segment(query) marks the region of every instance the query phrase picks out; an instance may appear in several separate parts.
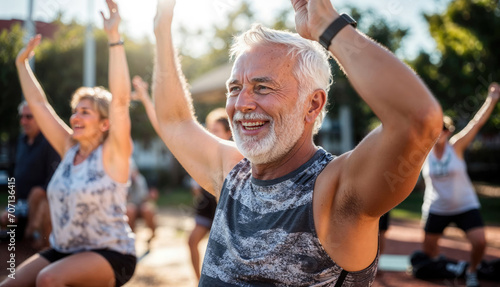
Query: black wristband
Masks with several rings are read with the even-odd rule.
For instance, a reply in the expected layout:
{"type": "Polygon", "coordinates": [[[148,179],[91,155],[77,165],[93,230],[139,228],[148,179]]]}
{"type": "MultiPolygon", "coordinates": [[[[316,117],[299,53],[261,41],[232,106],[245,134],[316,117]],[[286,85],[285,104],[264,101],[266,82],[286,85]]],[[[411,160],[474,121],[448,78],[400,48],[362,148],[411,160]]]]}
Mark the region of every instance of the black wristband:
{"type": "Polygon", "coordinates": [[[113,43],[109,43],[109,47],[112,47],[120,45],[124,45],[124,41],[123,40],[119,40],[118,42],[113,43]]]}
{"type": "Polygon", "coordinates": [[[346,26],[351,25],[355,28],[357,27],[357,23],[353,18],[348,15],[344,13],[344,14],[339,15],[341,16],[339,17],[332,22],[319,38],[319,43],[328,50],[332,40],[340,30],[346,26]]]}

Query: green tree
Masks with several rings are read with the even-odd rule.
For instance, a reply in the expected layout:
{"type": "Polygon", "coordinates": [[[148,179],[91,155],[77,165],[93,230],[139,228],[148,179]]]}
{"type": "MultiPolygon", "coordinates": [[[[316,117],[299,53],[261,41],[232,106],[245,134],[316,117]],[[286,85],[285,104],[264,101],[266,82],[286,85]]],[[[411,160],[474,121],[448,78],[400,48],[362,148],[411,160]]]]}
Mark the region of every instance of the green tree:
{"type": "Polygon", "coordinates": [[[190,51],[190,43],[199,43],[201,31],[195,33],[191,33],[184,27],[179,28],[183,40],[179,45],[182,58],[182,65],[183,71],[186,77],[190,81],[205,73],[213,68],[228,62],[228,56],[230,47],[232,42],[233,36],[240,34],[242,30],[248,29],[250,25],[254,20],[254,14],[247,2],[243,1],[241,5],[227,16],[227,23],[221,27],[214,23],[208,33],[213,33],[210,38],[208,51],[200,57],[192,57],[190,51]]]}
{"type": "MultiPolygon", "coordinates": [[[[254,14],[249,4],[244,0],[239,7],[227,15],[227,22],[222,25],[213,24],[208,30],[210,40],[204,39],[201,31],[191,32],[185,27],[180,27],[178,33],[182,36],[180,44],[178,45],[182,64],[182,69],[189,83],[193,82],[196,78],[217,67],[228,63],[229,50],[234,36],[249,28],[254,21],[254,14]],[[192,56],[191,49],[192,43],[198,43],[205,40],[208,45],[208,49],[202,56],[192,56]]],[[[224,102],[209,104],[194,102],[194,106],[198,119],[203,122],[207,114],[214,108],[222,106],[226,103],[224,102]]]]}
{"type": "Polygon", "coordinates": [[[19,132],[19,128],[17,108],[21,98],[21,90],[18,79],[15,64],[15,59],[19,50],[23,47],[22,39],[24,34],[20,25],[16,24],[9,30],[5,30],[0,33],[0,90],[2,91],[0,94],[0,122],[2,123],[0,126],[0,141],[3,143],[14,140],[15,141],[19,132]]]}
{"type": "MultiPolygon", "coordinates": [[[[485,98],[490,81],[500,81],[500,55],[497,50],[500,45],[500,30],[495,27],[500,27],[500,8],[497,1],[479,0],[459,0],[451,1],[444,14],[424,15],[430,27],[430,32],[437,44],[438,54],[433,57],[423,51],[412,63],[415,69],[434,93],[440,102],[445,113],[450,115],[458,121],[459,128],[464,126],[472,117],[482,104],[485,98]]],[[[493,116],[484,130],[488,132],[500,128],[500,117],[493,116]]],[[[497,114],[500,110],[498,107],[492,114],[497,114]]]]}

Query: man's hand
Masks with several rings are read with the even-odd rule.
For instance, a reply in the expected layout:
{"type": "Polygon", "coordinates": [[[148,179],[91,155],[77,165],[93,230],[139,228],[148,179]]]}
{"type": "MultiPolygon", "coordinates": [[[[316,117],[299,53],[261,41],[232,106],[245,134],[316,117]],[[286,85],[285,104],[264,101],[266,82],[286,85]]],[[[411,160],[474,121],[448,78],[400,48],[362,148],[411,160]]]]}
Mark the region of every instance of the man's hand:
{"type": "Polygon", "coordinates": [[[108,18],[105,17],[103,12],[101,10],[101,14],[103,19],[103,23],[104,29],[108,35],[109,41],[112,42],[120,41],[118,28],[121,20],[118,9],[118,5],[112,0],[106,0],[106,3],[108,7],[110,17],[108,18]]]}
{"type": "Polygon", "coordinates": [[[16,58],[16,65],[22,65],[24,64],[26,60],[28,60],[34,56],[34,49],[40,44],[41,40],[41,36],[42,35],[38,34],[36,36],[31,38],[28,43],[18,54],[16,58]]]}
{"type": "Polygon", "coordinates": [[[295,17],[296,31],[304,38],[316,41],[318,41],[320,36],[326,29],[339,15],[330,2],[330,0],[291,0],[295,13],[295,17]]]}
{"type": "Polygon", "coordinates": [[[144,81],[143,80],[140,76],[135,76],[132,81],[132,84],[134,88],[134,92],[131,93],[131,100],[141,100],[145,98],[145,97],[149,97],[148,91],[148,87],[149,87],[148,83],[144,81]]]}
{"type": "Polygon", "coordinates": [[[167,32],[170,31],[173,15],[173,11],[175,6],[176,0],[158,0],[157,11],[154,21],[154,27],[155,35],[159,35],[165,28],[167,32]]]}
{"type": "Polygon", "coordinates": [[[499,100],[500,96],[500,86],[498,83],[494,82],[490,84],[489,89],[489,95],[495,102],[499,100]]]}

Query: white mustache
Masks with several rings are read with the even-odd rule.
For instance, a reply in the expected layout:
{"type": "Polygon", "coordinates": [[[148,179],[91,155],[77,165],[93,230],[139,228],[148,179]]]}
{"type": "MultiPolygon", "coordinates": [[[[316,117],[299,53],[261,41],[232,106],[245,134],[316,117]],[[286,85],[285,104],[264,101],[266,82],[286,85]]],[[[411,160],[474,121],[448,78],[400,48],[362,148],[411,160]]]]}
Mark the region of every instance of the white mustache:
{"type": "Polygon", "coordinates": [[[243,113],[240,111],[236,111],[233,117],[233,122],[235,122],[245,120],[255,120],[272,121],[272,117],[269,116],[269,115],[261,113],[243,113]]]}

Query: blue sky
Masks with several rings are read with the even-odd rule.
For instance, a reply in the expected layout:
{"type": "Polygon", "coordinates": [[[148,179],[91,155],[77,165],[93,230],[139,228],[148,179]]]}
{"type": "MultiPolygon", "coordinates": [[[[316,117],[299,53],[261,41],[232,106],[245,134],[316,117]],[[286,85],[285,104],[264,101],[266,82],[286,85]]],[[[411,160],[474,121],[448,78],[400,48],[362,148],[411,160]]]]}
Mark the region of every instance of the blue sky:
{"type": "MultiPolygon", "coordinates": [[[[339,0],[332,2],[340,12],[347,4],[363,9],[370,8],[394,25],[410,28],[409,36],[403,44],[403,49],[398,56],[412,58],[422,49],[431,52],[436,47],[428,32],[428,28],[422,16],[422,12],[433,13],[439,13],[443,11],[449,0],[422,0],[418,1],[390,0],[339,0]]],[[[192,31],[200,29],[205,30],[214,23],[223,24],[226,14],[239,5],[242,0],[177,0],[174,23],[181,23],[192,31]]],[[[64,21],[75,19],[84,24],[90,17],[98,28],[102,26],[99,11],[106,11],[105,0],[93,0],[93,13],[89,16],[89,0],[34,0],[34,20],[51,21],[58,11],[63,11],[64,21]]],[[[136,38],[148,37],[153,40],[153,20],[156,8],[156,0],[118,0],[123,21],[122,31],[136,38]]],[[[278,11],[291,4],[289,0],[250,0],[258,21],[269,24],[278,11]]],[[[28,0],[0,0],[0,19],[25,18],[28,13],[28,0]]],[[[199,51],[194,50],[194,53],[203,53],[203,47],[199,47],[199,51]]],[[[207,41],[211,31],[207,31],[207,41]]]]}

